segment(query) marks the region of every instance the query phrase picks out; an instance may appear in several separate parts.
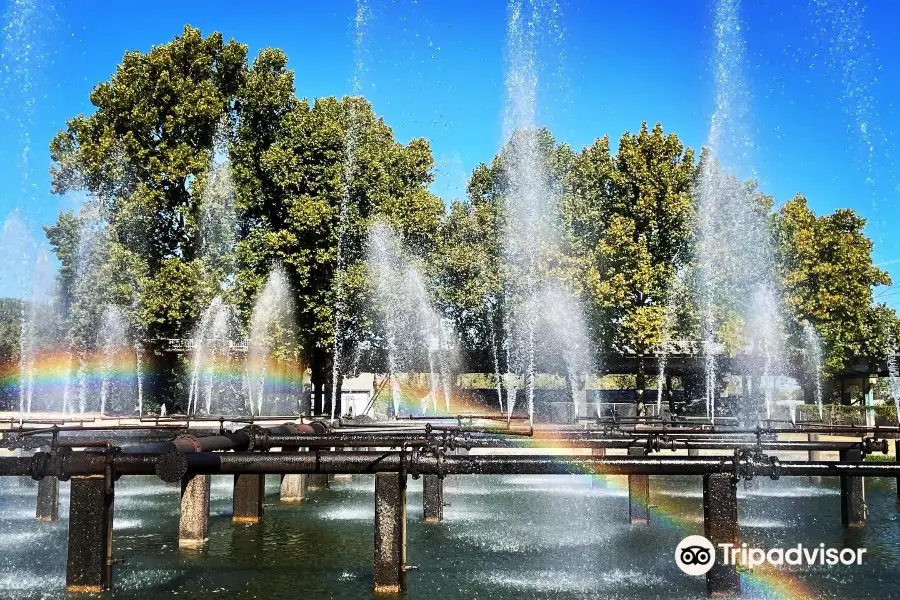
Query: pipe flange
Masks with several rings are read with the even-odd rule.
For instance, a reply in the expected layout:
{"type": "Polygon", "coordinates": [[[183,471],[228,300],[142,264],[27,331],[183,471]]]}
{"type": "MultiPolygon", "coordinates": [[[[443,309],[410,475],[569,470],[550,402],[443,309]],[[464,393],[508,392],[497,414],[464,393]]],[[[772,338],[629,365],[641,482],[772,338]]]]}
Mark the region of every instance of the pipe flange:
{"type": "Polygon", "coordinates": [[[779,459],[775,456],[770,456],[768,458],[772,471],[771,469],[770,477],[773,481],[777,481],[780,477],[781,469],[781,465],[779,459]]]}
{"type": "Polygon", "coordinates": [[[39,481],[50,474],[51,470],[51,461],[53,457],[52,453],[39,451],[34,454],[31,458],[31,478],[36,481],[39,481]]]}
{"type": "Polygon", "coordinates": [[[115,465],[115,459],[116,455],[120,454],[122,450],[121,447],[115,446],[108,446],[105,452],[106,471],[110,479],[116,481],[121,477],[121,474],[116,472],[115,465]]]}
{"type": "Polygon", "coordinates": [[[421,448],[417,449],[413,449],[413,451],[408,453],[406,444],[405,443],[400,447],[401,467],[402,472],[404,461],[407,465],[406,470],[409,475],[415,480],[419,479],[420,475],[417,467],[418,465],[418,459],[420,454],[425,450],[421,448]],[[409,460],[405,459],[409,456],[409,460]]]}
{"type": "Polygon", "coordinates": [[[436,458],[436,474],[440,480],[443,480],[445,476],[444,470],[445,462],[445,456],[444,452],[440,452],[436,458]]]}
{"type": "Polygon", "coordinates": [[[199,438],[193,435],[184,434],[176,437],[174,441],[176,442],[180,440],[185,441],[191,443],[194,452],[200,452],[202,451],[200,442],[199,438]]]}

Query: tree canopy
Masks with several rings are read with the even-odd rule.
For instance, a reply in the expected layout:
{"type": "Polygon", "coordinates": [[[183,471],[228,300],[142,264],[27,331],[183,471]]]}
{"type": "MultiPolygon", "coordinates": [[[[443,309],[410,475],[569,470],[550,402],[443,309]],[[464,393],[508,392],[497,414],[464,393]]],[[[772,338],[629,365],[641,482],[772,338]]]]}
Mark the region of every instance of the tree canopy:
{"type": "MultiPolygon", "coordinates": [[[[332,354],[353,355],[364,340],[375,347],[383,342],[371,301],[372,285],[365,265],[367,234],[377,220],[394,227],[405,251],[424,266],[428,287],[442,316],[455,326],[461,358],[468,369],[493,372],[497,346],[505,332],[501,306],[519,282],[505,258],[514,188],[509,171],[515,144],[527,138],[541,161],[549,242],[543,239],[537,269],[575,294],[584,309],[595,353],[646,352],[665,340],[698,336],[697,299],[688,292],[697,267],[698,182],[704,160],[659,124],[623,134],[614,149],[607,135],[577,152],[545,130],[520,132],[488,163],[479,164],[470,175],[466,197],[446,203],[429,191],[435,166],[428,140],[417,138],[403,144],[363,97],[304,99],[298,95],[285,53],[266,47],[250,62],[244,45],[187,26],[180,36],[147,52],[129,52],[108,81],[100,83],[90,95],[94,113],[73,117],[51,142],[53,192],[85,191],[90,199],[79,214],[64,213],[45,232],[60,262],[60,303],[68,311],[70,344],[85,345],[104,305],[115,304],[145,341],[188,336],[215,295],[233,306],[246,330],[255,300],[273,269],[280,266],[288,281],[297,316],[290,354],[313,368],[320,382],[327,378],[332,354]]],[[[773,212],[773,202],[755,187],[707,165],[706,176],[721,178],[720,186],[754,199],[751,210],[774,242],[774,261],[793,361],[799,365],[806,322],[817,331],[824,345],[826,372],[837,373],[851,361],[878,362],[899,332],[893,309],[873,303],[873,287],[891,283],[886,273],[873,266],[864,220],[849,209],[817,217],[800,195],[773,212]]],[[[736,306],[723,306],[718,325],[724,334],[750,326],[732,319],[736,306]]],[[[726,220],[714,225],[725,235],[741,235],[739,225],[726,220]]],[[[765,265],[754,265],[755,272],[738,278],[744,286],[765,265]]]]}

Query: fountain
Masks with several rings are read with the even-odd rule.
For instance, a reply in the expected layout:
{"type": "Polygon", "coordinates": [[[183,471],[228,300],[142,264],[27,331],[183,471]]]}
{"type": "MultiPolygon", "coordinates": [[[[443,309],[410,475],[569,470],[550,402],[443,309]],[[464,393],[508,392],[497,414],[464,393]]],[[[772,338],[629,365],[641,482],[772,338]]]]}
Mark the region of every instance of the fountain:
{"type": "Polygon", "coordinates": [[[896,340],[890,339],[887,350],[887,364],[889,375],[890,392],[894,403],[898,422],[900,425],[900,364],[898,364],[897,349],[896,340]]]}
{"type": "Polygon", "coordinates": [[[334,342],[332,366],[332,386],[331,419],[335,419],[335,411],[338,404],[339,389],[342,373],[346,372],[343,323],[346,311],[346,288],[344,280],[346,265],[346,245],[348,212],[352,198],[353,183],[359,140],[359,125],[354,98],[361,95],[362,87],[362,74],[365,68],[366,44],[366,34],[371,17],[367,0],[356,0],[356,8],[354,20],[354,51],[355,65],[352,86],[352,97],[345,99],[348,108],[343,170],[343,193],[341,197],[338,219],[338,240],[335,272],[336,298],[334,309],[334,342]]]}
{"type": "MultiPolygon", "coordinates": [[[[779,349],[778,303],[772,279],[773,258],[765,222],[768,206],[754,184],[741,184],[737,174],[747,170],[752,150],[749,93],[744,78],[745,47],[737,0],[717,0],[715,7],[714,28],[716,43],[712,66],[715,84],[715,105],[707,144],[708,152],[701,161],[698,190],[697,228],[698,242],[697,289],[701,314],[701,334],[705,359],[707,417],[715,420],[718,372],[715,347],[722,342],[743,347],[741,340],[719,340],[722,329],[744,330],[743,337],[755,328],[751,324],[764,326],[762,337],[756,334],[751,354],[742,354],[743,370],[766,378],[780,364],[779,349]]],[[[774,383],[764,397],[766,415],[770,414],[774,383]]],[[[741,406],[742,410],[755,412],[760,406],[741,406]]]]}
{"type": "Polygon", "coordinates": [[[228,414],[229,403],[224,402],[229,392],[228,383],[223,375],[227,376],[227,365],[231,359],[229,343],[231,339],[231,311],[218,295],[203,312],[200,320],[192,335],[191,346],[193,351],[188,406],[188,414],[198,414],[200,400],[204,399],[204,411],[206,415],[219,414],[228,414]],[[214,399],[219,400],[223,404],[214,408],[214,399]]]}
{"type": "MultiPolygon", "coordinates": [[[[511,382],[520,373],[524,374],[525,399],[530,422],[534,420],[534,383],[537,370],[551,365],[537,363],[536,346],[558,344],[573,349],[574,353],[567,356],[562,369],[572,387],[578,378],[576,371],[587,366],[583,358],[587,337],[580,308],[563,286],[546,273],[542,264],[549,250],[557,244],[558,191],[553,184],[546,164],[541,132],[537,127],[538,62],[537,49],[546,25],[555,26],[553,15],[559,10],[555,3],[528,4],[514,0],[510,5],[507,40],[506,106],[504,120],[506,146],[503,158],[504,174],[507,182],[505,226],[503,240],[503,252],[505,275],[504,313],[507,380],[511,382]],[[542,302],[542,296],[552,289],[556,290],[552,312],[547,313],[548,305],[542,302]]],[[[514,388],[507,397],[507,414],[512,416],[516,396],[514,388]]]]}
{"type": "Polygon", "coordinates": [[[55,275],[55,271],[50,264],[48,252],[44,249],[39,251],[35,262],[30,291],[24,302],[20,330],[19,373],[19,403],[20,417],[39,411],[53,410],[55,403],[55,397],[59,392],[54,385],[55,379],[40,381],[41,387],[37,387],[38,370],[57,361],[58,333],[59,324],[55,275]]]}
{"type": "Polygon", "coordinates": [[[283,371],[279,360],[290,359],[296,350],[296,327],[291,289],[284,270],[277,265],[271,272],[253,307],[250,325],[247,365],[248,397],[250,413],[255,415],[292,413],[298,409],[300,381],[283,371]]]}
{"type": "Polygon", "coordinates": [[[445,333],[446,325],[434,308],[420,270],[404,249],[400,240],[390,226],[382,221],[377,221],[370,229],[368,240],[368,269],[373,286],[375,304],[383,319],[394,415],[399,415],[402,397],[400,376],[427,368],[428,393],[420,399],[422,413],[427,412],[428,403],[437,410],[439,397],[443,399],[444,409],[448,414],[451,409],[449,365],[453,362],[453,350],[449,342],[455,335],[445,333]]]}
{"type": "Polygon", "coordinates": [[[814,393],[815,401],[818,409],[819,421],[823,421],[823,398],[821,374],[823,357],[820,339],[813,325],[808,321],[804,321],[803,324],[804,335],[809,359],[809,365],[813,372],[815,389],[814,393]]]}
{"type": "Polygon", "coordinates": [[[200,221],[200,254],[205,276],[210,279],[211,288],[224,291],[230,288],[234,279],[234,254],[238,227],[235,203],[235,193],[227,147],[228,139],[227,121],[217,128],[209,168],[200,199],[201,216],[200,221]]]}
{"type": "Polygon", "coordinates": [[[136,371],[137,361],[132,353],[134,348],[127,335],[127,323],[120,309],[113,305],[108,305],[104,311],[100,321],[96,344],[100,357],[100,414],[105,415],[130,415],[142,411],[137,402],[139,383],[136,371]]]}

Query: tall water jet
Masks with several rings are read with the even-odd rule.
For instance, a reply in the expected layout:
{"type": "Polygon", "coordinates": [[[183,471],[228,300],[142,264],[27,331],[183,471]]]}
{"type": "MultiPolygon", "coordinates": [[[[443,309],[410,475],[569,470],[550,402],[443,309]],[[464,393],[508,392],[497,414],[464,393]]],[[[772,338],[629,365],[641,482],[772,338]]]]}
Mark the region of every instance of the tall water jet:
{"type": "MultiPolygon", "coordinates": [[[[765,338],[755,337],[750,355],[739,351],[739,357],[746,362],[743,368],[769,379],[781,362],[776,353],[780,343],[777,325],[777,294],[772,275],[773,259],[765,221],[768,205],[753,183],[742,183],[738,177],[752,171],[750,166],[753,147],[750,135],[749,93],[744,80],[745,46],[739,12],[740,0],[716,0],[714,15],[715,49],[711,67],[715,83],[715,108],[712,116],[707,146],[708,152],[702,161],[698,188],[698,255],[697,278],[705,368],[707,417],[715,419],[718,376],[716,356],[723,344],[738,350],[747,348],[741,340],[720,338],[723,331],[748,333],[750,322],[765,324],[765,338]]],[[[766,412],[770,413],[774,386],[766,394],[766,412]]],[[[760,407],[740,407],[752,411],[760,407]]]]}
{"type": "Polygon", "coordinates": [[[664,307],[664,315],[657,358],[658,362],[657,385],[657,417],[662,416],[662,401],[664,393],[668,358],[671,351],[672,339],[676,324],[677,303],[681,300],[680,296],[684,296],[685,276],[683,270],[677,270],[675,276],[675,283],[668,289],[664,307]]]}
{"type": "Polygon", "coordinates": [[[449,367],[453,351],[449,341],[455,336],[444,331],[446,325],[434,308],[423,277],[414,260],[405,252],[401,241],[387,223],[380,221],[373,224],[369,231],[367,262],[377,308],[383,319],[385,341],[392,392],[392,406],[395,416],[399,414],[401,399],[400,373],[427,369],[427,393],[421,400],[423,413],[429,404],[436,409],[438,400],[442,397],[445,410],[450,411],[450,380],[449,367]]]}
{"type": "Polygon", "coordinates": [[[357,115],[355,98],[360,97],[362,90],[362,74],[365,68],[365,58],[367,53],[366,36],[371,17],[367,0],[356,0],[356,8],[354,18],[354,53],[355,65],[352,86],[352,98],[344,99],[348,106],[343,171],[343,189],[338,216],[338,241],[335,274],[336,299],[334,308],[332,378],[332,397],[330,418],[334,419],[340,391],[339,387],[345,367],[344,362],[345,346],[343,321],[346,315],[346,286],[344,280],[346,273],[346,245],[348,212],[352,199],[353,185],[359,141],[359,124],[357,115]]]}
{"type": "Polygon", "coordinates": [[[752,349],[749,354],[755,358],[755,366],[759,373],[761,387],[764,394],[764,404],[767,419],[771,419],[778,378],[783,368],[781,362],[781,344],[780,335],[781,331],[777,300],[773,292],[767,288],[759,288],[753,299],[748,317],[748,331],[745,335],[749,340],[752,349]]]}
{"type": "Polygon", "coordinates": [[[897,355],[898,353],[897,342],[891,336],[887,350],[887,364],[889,376],[889,381],[890,391],[895,407],[898,424],[900,424],[900,362],[897,355]]]}
{"type": "Polygon", "coordinates": [[[83,414],[88,410],[99,409],[99,403],[89,406],[92,367],[91,360],[96,345],[96,332],[106,305],[106,274],[103,270],[108,263],[109,244],[107,223],[100,206],[95,203],[88,203],[82,206],[78,219],[78,242],[75,258],[74,281],[71,287],[71,296],[67,314],[70,373],[63,396],[65,411],[83,414]]]}
{"type": "Polygon", "coordinates": [[[252,311],[249,336],[247,366],[250,414],[261,415],[266,414],[266,408],[270,409],[270,413],[279,414],[286,404],[294,404],[291,400],[299,394],[299,381],[287,381],[282,385],[281,369],[276,369],[276,362],[290,359],[296,348],[295,316],[291,290],[286,274],[280,266],[276,266],[270,273],[265,285],[257,298],[252,311]]]}
{"type": "Polygon", "coordinates": [[[503,391],[503,381],[500,366],[500,351],[496,329],[496,313],[495,302],[490,301],[494,299],[485,298],[485,303],[487,310],[487,315],[492,358],[494,370],[494,374],[497,397],[500,414],[504,414],[503,391]]]}
{"type": "Polygon", "coordinates": [[[42,248],[35,259],[29,293],[24,297],[20,326],[19,356],[20,414],[28,414],[34,411],[52,409],[57,391],[52,385],[53,379],[45,380],[39,391],[36,387],[36,378],[40,363],[50,361],[48,366],[57,360],[55,355],[58,343],[58,317],[57,312],[55,271],[50,263],[48,251],[42,248]]]}
{"type": "MultiPolygon", "coordinates": [[[[223,388],[226,384],[221,376],[226,373],[230,354],[229,342],[232,330],[230,309],[218,295],[203,312],[192,336],[192,355],[188,405],[188,414],[198,414],[200,401],[204,400],[204,410],[207,415],[215,414],[213,410],[213,401],[217,398],[224,401],[228,390],[223,388]]],[[[219,405],[217,414],[229,414],[229,406],[219,405]]]]}
{"type": "Polygon", "coordinates": [[[135,366],[135,371],[137,387],[137,407],[138,417],[143,417],[143,361],[142,359],[143,349],[139,340],[135,340],[134,346],[135,366]]]}
{"type": "MultiPolygon", "coordinates": [[[[534,385],[537,366],[536,345],[543,345],[547,340],[538,339],[541,334],[555,340],[569,337],[574,345],[583,337],[578,325],[581,320],[578,315],[542,314],[547,307],[540,302],[540,295],[558,283],[549,280],[542,266],[545,254],[558,240],[558,194],[552,182],[546,159],[545,137],[537,126],[538,47],[548,24],[557,33],[558,2],[527,3],[521,0],[510,0],[506,56],[506,104],[504,118],[505,146],[502,161],[506,184],[506,209],[503,240],[505,271],[504,315],[507,380],[514,381],[520,372],[524,375],[525,397],[529,419],[534,420],[534,385]],[[550,327],[538,332],[542,318],[550,327]]],[[[512,415],[515,395],[512,391],[507,400],[507,414],[512,415]]],[[[573,308],[573,303],[563,302],[562,307],[573,308]]]]}
{"type": "Polygon", "coordinates": [[[804,335],[809,359],[809,365],[813,373],[814,381],[814,396],[818,411],[820,422],[823,418],[823,398],[821,372],[822,368],[823,355],[820,340],[815,328],[809,321],[804,321],[803,324],[804,335]]]}
{"type": "Polygon", "coordinates": [[[104,415],[114,414],[118,415],[131,414],[140,410],[136,404],[138,383],[136,374],[132,371],[136,364],[132,355],[133,347],[128,338],[126,319],[118,307],[111,305],[106,307],[101,318],[96,344],[100,359],[100,413],[104,415]]]}
{"type": "Polygon", "coordinates": [[[566,384],[568,396],[572,403],[572,417],[586,416],[586,398],[582,398],[583,378],[592,371],[590,343],[587,333],[587,328],[581,304],[562,281],[553,285],[542,285],[536,296],[535,313],[538,317],[536,333],[538,345],[536,354],[537,362],[545,370],[563,374],[566,384]]]}
{"type": "Polygon", "coordinates": [[[209,167],[200,198],[200,253],[205,277],[211,279],[209,287],[223,291],[231,287],[235,274],[234,258],[238,223],[235,204],[236,200],[228,149],[227,123],[223,123],[217,130],[209,167]]]}

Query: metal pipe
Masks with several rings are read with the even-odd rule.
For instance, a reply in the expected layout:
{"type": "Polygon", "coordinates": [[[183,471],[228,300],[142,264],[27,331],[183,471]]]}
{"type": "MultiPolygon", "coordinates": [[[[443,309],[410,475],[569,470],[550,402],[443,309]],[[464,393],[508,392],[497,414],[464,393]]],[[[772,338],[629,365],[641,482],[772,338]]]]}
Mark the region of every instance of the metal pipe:
{"type": "Polygon", "coordinates": [[[763,476],[813,476],[900,477],[900,464],[891,462],[762,462],[746,458],[722,457],[673,457],[521,455],[497,455],[435,456],[396,452],[321,452],[310,451],[292,453],[214,452],[147,454],[76,452],[61,454],[46,454],[42,457],[0,457],[0,476],[62,476],[102,474],[109,463],[116,475],[138,475],[157,474],[167,480],[177,481],[186,474],[372,473],[398,471],[405,454],[410,473],[452,475],[459,474],[604,474],[697,475],[716,473],[729,473],[763,476]]]}
{"type": "MultiPolygon", "coordinates": [[[[644,447],[648,445],[646,437],[584,438],[557,439],[543,438],[465,437],[452,436],[446,439],[436,435],[432,439],[394,434],[330,434],[321,436],[299,435],[270,435],[254,440],[254,447],[301,447],[318,448],[341,447],[380,447],[423,446],[432,442],[438,444],[446,443],[456,447],[479,448],[533,448],[538,447],[593,448],[599,447],[625,449],[635,447],[644,447]]],[[[736,448],[752,448],[759,447],[764,450],[777,451],[836,451],[863,446],[862,442],[763,441],[757,444],[754,438],[745,441],[704,439],[697,440],[661,439],[652,445],[654,449],[662,450],[709,449],[732,450],[736,448]]]]}

